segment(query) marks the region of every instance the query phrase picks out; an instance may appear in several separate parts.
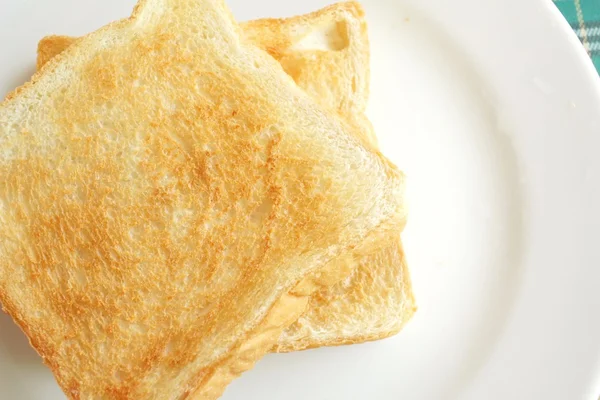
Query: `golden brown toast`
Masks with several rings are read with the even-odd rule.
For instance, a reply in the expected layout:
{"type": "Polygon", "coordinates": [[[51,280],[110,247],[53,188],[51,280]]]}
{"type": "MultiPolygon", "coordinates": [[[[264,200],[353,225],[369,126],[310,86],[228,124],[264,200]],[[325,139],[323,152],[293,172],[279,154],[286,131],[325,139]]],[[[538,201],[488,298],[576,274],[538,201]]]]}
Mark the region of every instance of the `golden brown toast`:
{"type": "MultiPolygon", "coordinates": [[[[376,140],[371,126],[364,114],[369,92],[369,44],[364,12],[358,2],[338,3],[309,14],[283,19],[263,19],[240,24],[245,37],[277,59],[286,71],[302,89],[326,106],[336,110],[353,124],[362,128],[355,131],[368,134],[363,139],[376,146],[376,140]]],[[[381,249],[352,261],[360,264],[352,278],[326,289],[312,297],[308,309],[303,316],[283,334],[276,347],[276,351],[288,351],[330,345],[346,344],[383,338],[398,332],[414,313],[415,305],[407,266],[398,237],[396,242],[382,245],[381,249]]],[[[48,36],[41,40],[38,47],[38,69],[78,39],[66,36],[48,36]]]]}
{"type": "Polygon", "coordinates": [[[305,95],[270,56],[247,43],[222,0],[141,0],[131,18],[110,24],[78,41],[47,64],[30,82],[14,92],[0,106],[0,236],[0,301],[30,339],[71,399],[140,398],[217,398],[232,379],[249,368],[274,345],[284,330],[303,313],[311,294],[351,275],[353,258],[372,253],[380,244],[392,239],[404,225],[403,175],[380,154],[359,140],[360,133],[305,95]]]}

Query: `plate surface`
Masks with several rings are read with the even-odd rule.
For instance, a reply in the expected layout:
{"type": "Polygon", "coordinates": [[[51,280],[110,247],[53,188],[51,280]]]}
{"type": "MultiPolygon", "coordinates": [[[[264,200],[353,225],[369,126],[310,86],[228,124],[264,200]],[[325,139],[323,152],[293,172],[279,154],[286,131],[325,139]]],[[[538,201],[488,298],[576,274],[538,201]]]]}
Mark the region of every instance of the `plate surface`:
{"type": "MultiPolygon", "coordinates": [[[[372,43],[372,90],[369,114],[378,133],[383,151],[409,174],[410,221],[404,236],[419,306],[416,317],[399,336],[379,342],[267,357],[227,389],[224,399],[468,399],[597,399],[600,392],[600,254],[596,249],[600,240],[600,83],[591,63],[566,23],[548,0],[404,0],[365,0],[372,43]]],[[[27,80],[34,68],[36,41],[50,33],[80,35],[130,13],[134,0],[52,0],[2,0],[0,16],[0,96],[27,80]]],[[[0,399],[64,399],[53,378],[7,316],[0,314],[0,399]]],[[[286,16],[311,11],[327,4],[321,0],[290,2],[230,0],[230,5],[240,20],[270,16],[286,16]]]]}

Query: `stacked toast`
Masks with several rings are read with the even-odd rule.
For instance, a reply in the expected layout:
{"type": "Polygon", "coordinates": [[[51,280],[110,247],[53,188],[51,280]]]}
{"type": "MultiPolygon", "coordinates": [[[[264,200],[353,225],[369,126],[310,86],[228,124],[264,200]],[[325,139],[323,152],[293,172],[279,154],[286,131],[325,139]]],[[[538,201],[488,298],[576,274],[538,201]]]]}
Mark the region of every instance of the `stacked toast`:
{"type": "Polygon", "coordinates": [[[358,2],[340,3],[303,16],[236,23],[223,0],[140,0],[131,16],[80,38],[52,36],[41,39],[38,48],[38,71],[30,82],[12,92],[0,106],[0,303],[22,329],[70,399],[213,399],[220,396],[228,384],[270,351],[283,352],[381,339],[399,332],[416,310],[400,236],[406,221],[403,174],[379,151],[374,130],[365,114],[369,91],[369,44],[364,13],[358,2]]]}

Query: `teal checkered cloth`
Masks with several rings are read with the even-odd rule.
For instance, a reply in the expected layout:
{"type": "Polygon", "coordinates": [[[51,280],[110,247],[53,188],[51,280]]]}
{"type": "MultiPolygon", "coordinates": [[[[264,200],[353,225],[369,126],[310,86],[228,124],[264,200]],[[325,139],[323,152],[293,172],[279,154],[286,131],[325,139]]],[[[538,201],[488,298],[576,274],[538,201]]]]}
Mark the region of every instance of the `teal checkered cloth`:
{"type": "Polygon", "coordinates": [[[554,2],[570,24],[581,41],[584,47],[592,59],[597,70],[600,72],[600,0],[554,0],[554,2]]]}

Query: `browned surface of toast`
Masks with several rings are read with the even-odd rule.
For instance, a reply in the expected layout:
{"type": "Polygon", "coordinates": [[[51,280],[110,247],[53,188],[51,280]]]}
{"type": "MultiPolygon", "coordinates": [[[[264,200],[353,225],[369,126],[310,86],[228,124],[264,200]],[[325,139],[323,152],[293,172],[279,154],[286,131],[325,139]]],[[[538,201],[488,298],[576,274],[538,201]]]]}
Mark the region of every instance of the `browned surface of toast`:
{"type": "Polygon", "coordinates": [[[403,226],[403,177],[385,158],[358,139],[360,134],[302,94],[268,55],[246,45],[223,2],[215,0],[142,0],[131,19],[114,23],[84,38],[47,64],[32,82],[18,89],[0,107],[0,188],[2,208],[0,282],[0,301],[29,337],[70,398],[216,398],[233,378],[252,366],[275,343],[281,332],[303,312],[310,294],[351,274],[347,254],[366,254],[403,226]]]}
{"type": "MultiPolygon", "coordinates": [[[[338,3],[309,14],[283,19],[262,19],[241,24],[244,36],[278,60],[285,70],[301,88],[324,105],[339,112],[346,120],[358,127],[355,131],[364,136],[364,140],[376,146],[376,139],[369,121],[364,115],[369,93],[369,42],[364,12],[358,2],[338,3]]],[[[397,333],[411,317],[416,309],[408,271],[400,240],[396,238],[392,243],[381,243],[381,249],[369,254],[354,257],[349,261],[359,265],[352,278],[323,291],[312,297],[306,313],[283,334],[276,347],[276,351],[290,351],[329,345],[348,344],[383,338],[397,333]]],[[[74,37],[53,35],[43,38],[38,45],[38,69],[78,39],[74,37]]]]}

